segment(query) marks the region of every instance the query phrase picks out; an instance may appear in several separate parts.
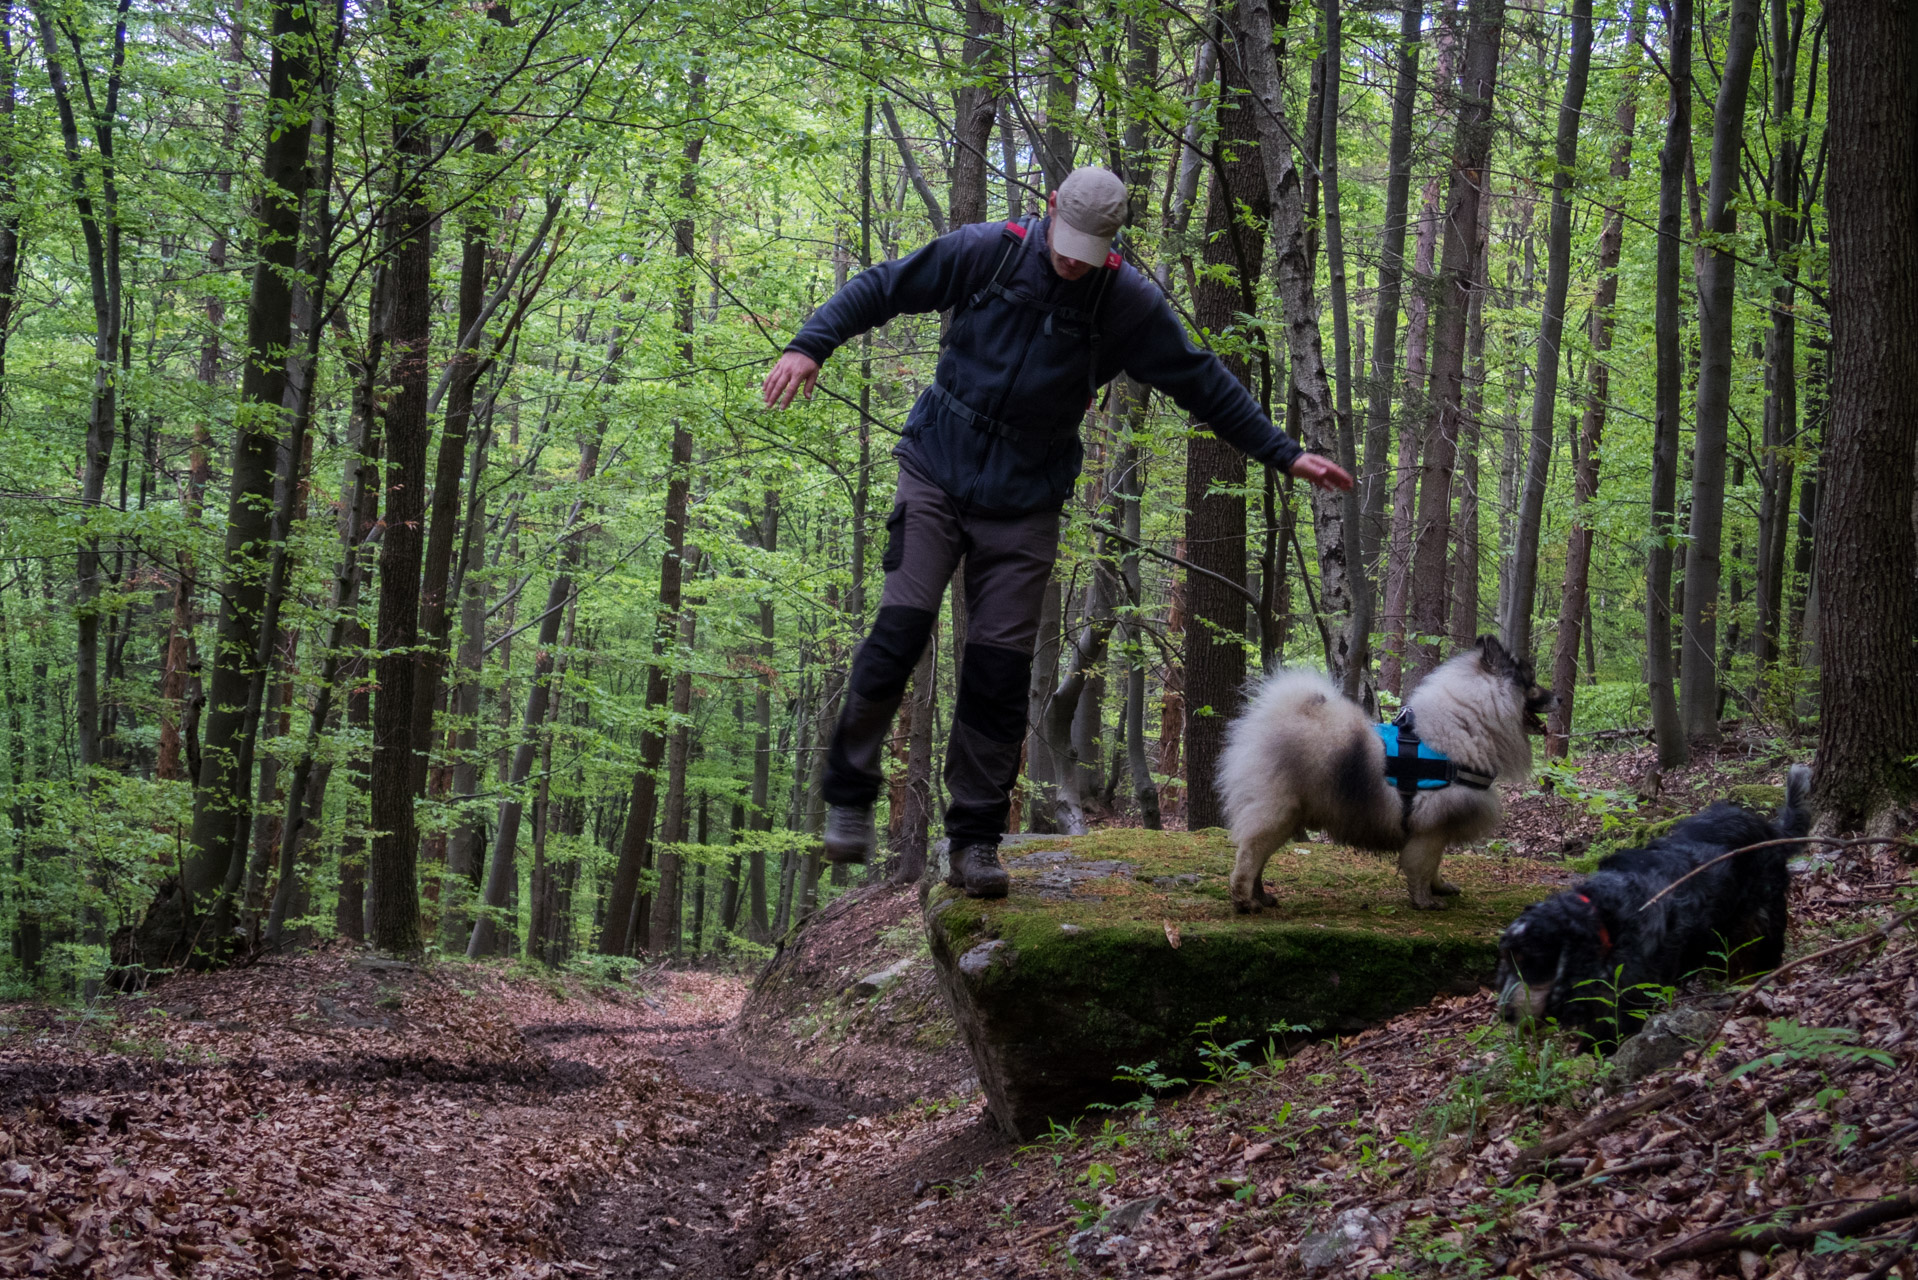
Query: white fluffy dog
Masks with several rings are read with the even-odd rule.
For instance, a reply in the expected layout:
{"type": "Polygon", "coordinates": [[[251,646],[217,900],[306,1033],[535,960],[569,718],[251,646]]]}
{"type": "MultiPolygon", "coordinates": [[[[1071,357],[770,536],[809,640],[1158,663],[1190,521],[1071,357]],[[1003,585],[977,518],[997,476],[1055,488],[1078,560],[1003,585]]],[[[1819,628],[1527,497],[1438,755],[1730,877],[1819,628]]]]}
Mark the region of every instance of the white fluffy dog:
{"type": "Polygon", "coordinates": [[[1473,779],[1404,793],[1388,781],[1386,744],[1370,718],[1318,671],[1286,670],[1269,677],[1229,729],[1219,775],[1227,821],[1238,852],[1230,883],[1234,907],[1242,913],[1277,904],[1260,880],[1266,863],[1279,848],[1309,831],[1323,830],[1335,841],[1379,852],[1396,852],[1414,908],[1430,909],[1460,891],[1438,874],[1447,845],[1473,840],[1493,830],[1503,814],[1498,792],[1489,782],[1519,781],[1530,774],[1533,756],[1526,734],[1544,732],[1541,717],[1555,697],[1535,684],[1532,662],[1512,658],[1496,638],[1487,636],[1425,677],[1406,701],[1419,739],[1473,779]]]}

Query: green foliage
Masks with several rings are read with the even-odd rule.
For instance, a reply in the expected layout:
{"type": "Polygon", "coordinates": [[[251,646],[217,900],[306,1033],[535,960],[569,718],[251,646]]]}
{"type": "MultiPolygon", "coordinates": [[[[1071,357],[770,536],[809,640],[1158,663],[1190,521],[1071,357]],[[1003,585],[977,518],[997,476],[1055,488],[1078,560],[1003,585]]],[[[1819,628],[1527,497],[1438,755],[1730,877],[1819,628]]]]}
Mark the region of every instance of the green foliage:
{"type": "Polygon", "coordinates": [[[1888,1068],[1895,1066],[1894,1059],[1886,1052],[1860,1044],[1858,1031],[1844,1027],[1807,1027],[1790,1018],[1767,1021],[1767,1031],[1780,1047],[1775,1051],[1734,1068],[1726,1079],[1735,1079],[1752,1071],[1794,1063],[1825,1060],[1844,1065],[1872,1063],[1888,1068]]]}

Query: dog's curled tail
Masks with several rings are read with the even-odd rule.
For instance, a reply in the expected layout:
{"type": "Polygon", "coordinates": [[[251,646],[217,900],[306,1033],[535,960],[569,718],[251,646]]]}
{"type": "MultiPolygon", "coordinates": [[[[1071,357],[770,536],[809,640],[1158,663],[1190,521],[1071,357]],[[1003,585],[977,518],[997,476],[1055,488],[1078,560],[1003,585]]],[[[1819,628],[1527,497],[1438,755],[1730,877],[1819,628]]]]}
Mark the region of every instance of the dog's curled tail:
{"type": "Polygon", "coordinates": [[[1790,837],[1802,837],[1809,833],[1811,822],[1811,813],[1808,805],[1812,776],[1810,768],[1802,763],[1790,767],[1786,783],[1784,803],[1777,817],[1777,823],[1783,835],[1790,837]]]}

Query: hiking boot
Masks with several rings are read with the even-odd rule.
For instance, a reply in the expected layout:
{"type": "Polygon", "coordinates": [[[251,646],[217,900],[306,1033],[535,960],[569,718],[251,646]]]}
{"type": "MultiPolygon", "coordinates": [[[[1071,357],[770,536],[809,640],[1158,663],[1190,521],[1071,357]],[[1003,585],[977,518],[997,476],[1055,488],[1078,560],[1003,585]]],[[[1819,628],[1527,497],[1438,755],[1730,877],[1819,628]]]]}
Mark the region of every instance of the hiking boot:
{"type": "Polygon", "coordinates": [[[862,805],[830,805],[827,812],[823,836],[825,858],[836,864],[865,864],[876,848],[873,805],[862,805]]]}
{"type": "Polygon", "coordinates": [[[1000,862],[997,844],[973,843],[959,847],[951,854],[951,869],[946,882],[952,887],[963,889],[967,896],[975,898],[1001,898],[1007,896],[1009,885],[1009,873],[1000,862]]]}

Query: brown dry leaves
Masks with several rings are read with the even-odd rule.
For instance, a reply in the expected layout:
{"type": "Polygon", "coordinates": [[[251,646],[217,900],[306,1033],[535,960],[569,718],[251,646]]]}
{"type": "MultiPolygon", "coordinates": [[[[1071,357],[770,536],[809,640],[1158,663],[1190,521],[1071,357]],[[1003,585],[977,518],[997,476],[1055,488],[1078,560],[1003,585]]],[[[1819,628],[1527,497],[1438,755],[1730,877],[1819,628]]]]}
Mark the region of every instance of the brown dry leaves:
{"type": "MultiPolygon", "coordinates": [[[[1918,936],[1905,930],[1876,950],[1806,967],[1750,998],[1707,1061],[1698,1054],[1633,1086],[1587,1077],[1543,1103],[1515,1101],[1524,1084],[1491,1087],[1513,1058],[1484,1032],[1495,1018],[1489,994],[1445,1000],[1351,1039],[1305,1047],[1282,1067],[1162,1105],[1147,1125],[1120,1116],[1103,1135],[1096,1115],[1073,1141],[993,1152],[970,1178],[956,1163],[942,1185],[909,1189],[895,1171],[990,1125],[977,1101],[957,1111],[900,1113],[873,1123],[804,1135],[781,1153],[755,1189],[784,1219],[784,1238],[762,1267],[769,1276],[949,1277],[958,1259],[974,1274],[1244,1277],[1307,1275],[1300,1243],[1347,1211],[1366,1210],[1385,1226],[1320,1275],[1456,1275],[1836,1277],[1865,1273],[1880,1258],[1788,1247],[1740,1258],[1737,1248],[1651,1265],[1642,1260],[1743,1223],[1826,1221],[1918,1182],[1918,936]],[[1830,1057],[1783,1061],[1728,1080],[1729,1069],[1778,1052],[1772,1021],[1853,1031],[1860,1046],[1892,1056],[1894,1067],[1830,1057]],[[1678,1082],[1697,1086],[1671,1105],[1643,1112],[1561,1153],[1542,1179],[1513,1177],[1522,1149],[1678,1082]],[[1066,1244],[1088,1216],[1149,1195],[1167,1203],[1105,1254],[1068,1258],[1066,1244]],[[1485,1103],[1474,1108],[1473,1077],[1486,1082],[1485,1103]],[[1438,1134],[1442,1111],[1454,1130],[1438,1134]]],[[[1892,853],[1861,854],[1799,878],[1793,892],[1797,953],[1883,917],[1859,914],[1859,889],[1910,881],[1892,853]]],[[[1914,1231],[1909,1217],[1864,1233],[1896,1244],[1914,1231]]]]}
{"type": "MultiPolygon", "coordinates": [[[[0,1012],[0,1022],[39,1022],[0,1041],[0,1081],[8,1091],[0,1118],[0,1274],[258,1276],[540,1277],[591,1269],[557,1259],[557,1229],[583,1184],[688,1141],[717,1099],[677,1091],[657,1063],[623,1042],[650,1014],[638,997],[568,998],[475,969],[363,971],[337,953],[268,962],[244,971],[177,977],[146,1001],[124,1001],[112,1023],[59,1022],[25,1006],[0,1012]]],[[[682,978],[695,1002],[731,1011],[737,984],[682,978]]]]}

